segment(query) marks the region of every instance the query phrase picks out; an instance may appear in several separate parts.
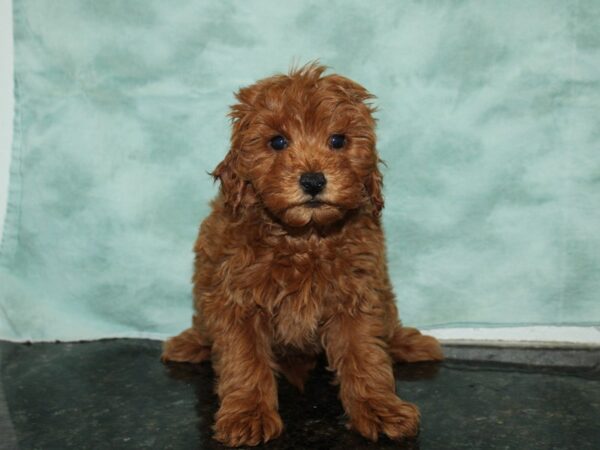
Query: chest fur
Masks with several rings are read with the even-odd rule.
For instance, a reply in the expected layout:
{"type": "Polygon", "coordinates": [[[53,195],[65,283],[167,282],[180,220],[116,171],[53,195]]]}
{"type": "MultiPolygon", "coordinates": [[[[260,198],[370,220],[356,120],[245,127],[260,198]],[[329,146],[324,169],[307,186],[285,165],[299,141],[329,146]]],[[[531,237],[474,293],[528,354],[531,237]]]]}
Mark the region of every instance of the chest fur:
{"type": "Polygon", "coordinates": [[[272,326],[273,335],[276,341],[282,344],[302,348],[316,344],[318,340],[319,324],[331,314],[332,304],[335,300],[336,287],[339,281],[335,273],[335,259],[331,253],[321,250],[301,249],[301,251],[275,253],[271,266],[270,285],[275,287],[272,298],[266,300],[272,326]]]}
{"type": "Polygon", "coordinates": [[[356,300],[369,294],[363,291],[374,286],[380,264],[380,249],[370,241],[373,233],[367,237],[355,235],[352,239],[327,239],[319,238],[295,239],[283,237],[259,244],[255,241],[235,246],[225,265],[221,266],[219,286],[242,306],[252,308],[257,307],[269,323],[274,341],[283,345],[304,348],[319,342],[319,327],[337,310],[356,306],[356,300]]]}

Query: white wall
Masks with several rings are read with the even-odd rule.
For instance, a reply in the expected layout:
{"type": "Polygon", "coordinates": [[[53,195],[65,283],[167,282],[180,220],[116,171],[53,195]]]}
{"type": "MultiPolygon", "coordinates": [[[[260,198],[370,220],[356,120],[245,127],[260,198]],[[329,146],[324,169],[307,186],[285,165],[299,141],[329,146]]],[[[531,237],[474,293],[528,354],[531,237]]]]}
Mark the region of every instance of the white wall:
{"type": "Polygon", "coordinates": [[[0,0],[0,237],[2,235],[6,210],[10,153],[12,139],[13,121],[13,54],[12,11],[12,0],[0,0]]]}
{"type": "MultiPolygon", "coordinates": [[[[12,139],[14,102],[13,97],[13,49],[12,16],[12,0],[0,0],[0,237],[2,234],[6,209],[10,153],[12,139]]],[[[600,345],[600,329],[593,327],[554,327],[541,326],[537,327],[499,328],[485,328],[441,329],[429,330],[428,333],[445,340],[510,341],[551,342],[565,342],[600,345]]]]}

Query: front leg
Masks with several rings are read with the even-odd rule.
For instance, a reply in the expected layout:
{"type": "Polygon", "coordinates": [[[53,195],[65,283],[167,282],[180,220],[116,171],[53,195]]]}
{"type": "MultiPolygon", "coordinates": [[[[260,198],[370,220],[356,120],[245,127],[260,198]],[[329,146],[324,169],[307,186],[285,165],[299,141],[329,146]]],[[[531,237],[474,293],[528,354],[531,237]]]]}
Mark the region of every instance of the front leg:
{"type": "MultiPolygon", "coordinates": [[[[253,446],[279,436],[283,427],[282,422],[277,410],[278,406],[276,382],[272,368],[273,364],[270,341],[265,330],[260,316],[256,314],[241,321],[240,316],[230,321],[220,330],[215,333],[212,350],[213,354],[213,365],[218,376],[217,392],[220,400],[220,407],[217,413],[214,428],[216,439],[226,445],[235,447],[243,445],[253,446]]],[[[231,310],[229,316],[235,316],[231,310]]]]}
{"type": "Polygon", "coordinates": [[[386,350],[386,344],[381,337],[384,333],[382,324],[377,316],[359,312],[354,315],[340,313],[332,318],[324,333],[324,342],[330,368],[334,369],[340,385],[340,397],[346,413],[350,419],[350,426],[368,439],[376,441],[381,432],[392,439],[400,439],[414,436],[418,433],[419,419],[419,410],[412,404],[401,400],[395,393],[395,381],[392,368],[392,362],[386,350]]]}

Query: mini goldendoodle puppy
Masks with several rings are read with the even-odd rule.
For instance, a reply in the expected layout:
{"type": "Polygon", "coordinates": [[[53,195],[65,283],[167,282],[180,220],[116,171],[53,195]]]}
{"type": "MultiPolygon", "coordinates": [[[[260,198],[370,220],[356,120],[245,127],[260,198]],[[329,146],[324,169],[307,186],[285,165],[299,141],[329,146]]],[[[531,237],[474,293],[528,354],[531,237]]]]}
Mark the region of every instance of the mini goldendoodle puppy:
{"type": "Polygon", "coordinates": [[[325,68],[313,63],[284,75],[277,75],[240,90],[230,114],[233,128],[230,151],[212,174],[222,183],[220,193],[213,203],[211,215],[203,221],[195,247],[194,297],[196,310],[192,327],[164,343],[163,361],[198,362],[210,359],[218,376],[217,392],[221,402],[214,427],[216,440],[230,446],[255,445],[279,436],[283,427],[278,411],[276,376],[282,374],[301,390],[318,354],[325,351],[330,369],[336,372],[342,402],[352,428],[373,441],[382,433],[393,439],[413,436],[418,432],[419,409],[396,396],[392,361],[411,362],[443,358],[438,341],[400,324],[387,270],[380,213],[383,207],[382,180],[376,148],[374,109],[367,103],[372,97],[361,85],[339,75],[324,75],[325,68]]]}

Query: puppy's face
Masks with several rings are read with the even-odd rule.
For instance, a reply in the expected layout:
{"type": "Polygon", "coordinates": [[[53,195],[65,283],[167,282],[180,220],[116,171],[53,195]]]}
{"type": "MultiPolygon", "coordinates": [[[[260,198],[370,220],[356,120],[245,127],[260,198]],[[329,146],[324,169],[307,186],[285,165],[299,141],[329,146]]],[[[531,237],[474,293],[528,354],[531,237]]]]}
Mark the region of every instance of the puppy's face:
{"type": "Polygon", "coordinates": [[[372,97],[364,88],[345,78],[335,75],[322,77],[323,67],[312,65],[286,76],[277,76],[263,80],[238,92],[237,97],[240,103],[232,107],[233,128],[232,147],[227,157],[214,173],[223,181],[223,190],[227,198],[229,188],[235,192],[231,203],[246,201],[250,198],[260,203],[274,215],[289,226],[300,227],[311,223],[325,225],[342,219],[348,211],[368,206],[378,213],[382,206],[380,187],[381,177],[377,168],[378,158],[375,148],[374,120],[371,115],[372,109],[364,102],[372,97]]]}

